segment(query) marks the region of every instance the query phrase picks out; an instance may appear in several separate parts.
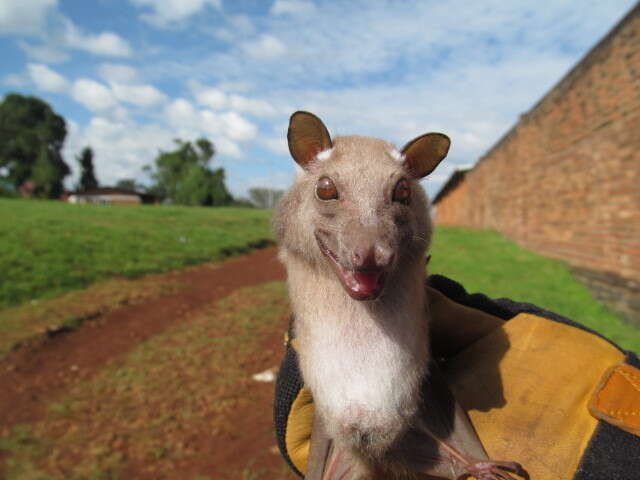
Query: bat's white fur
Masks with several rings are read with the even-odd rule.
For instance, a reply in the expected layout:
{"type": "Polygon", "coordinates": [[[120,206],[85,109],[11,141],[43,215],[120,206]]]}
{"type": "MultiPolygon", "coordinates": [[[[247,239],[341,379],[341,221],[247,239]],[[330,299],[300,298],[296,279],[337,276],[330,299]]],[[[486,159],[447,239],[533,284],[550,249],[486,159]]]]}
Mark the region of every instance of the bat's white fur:
{"type": "Polygon", "coordinates": [[[400,152],[396,149],[391,149],[389,152],[389,153],[394,160],[399,163],[403,163],[405,159],[401,152],[400,152]]]}
{"type": "Polygon", "coordinates": [[[322,161],[328,160],[331,156],[332,152],[333,149],[326,149],[317,154],[316,157],[317,160],[322,161]]]}
{"type": "MultiPolygon", "coordinates": [[[[417,276],[425,277],[423,269],[406,273],[409,280],[388,288],[394,291],[394,297],[371,302],[358,302],[350,298],[338,282],[309,270],[304,263],[290,257],[286,261],[288,268],[290,295],[296,318],[296,331],[300,361],[305,383],[313,393],[316,405],[325,420],[328,431],[335,438],[357,443],[358,437],[352,438],[350,433],[371,434],[392,441],[400,434],[416,411],[418,390],[427,362],[427,335],[424,311],[424,288],[417,276]]],[[[381,443],[377,449],[387,447],[381,443]]]]}

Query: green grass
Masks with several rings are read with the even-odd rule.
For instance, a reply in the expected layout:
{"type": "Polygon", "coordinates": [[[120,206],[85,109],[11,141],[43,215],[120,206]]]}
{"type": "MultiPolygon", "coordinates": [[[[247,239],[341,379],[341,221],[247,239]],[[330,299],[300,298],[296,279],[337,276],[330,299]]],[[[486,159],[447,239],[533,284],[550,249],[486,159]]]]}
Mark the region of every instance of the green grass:
{"type": "MultiPolygon", "coordinates": [[[[53,297],[69,290],[83,288],[101,279],[115,276],[136,277],[147,273],[167,271],[202,262],[218,260],[230,255],[247,251],[260,242],[270,240],[269,211],[237,208],[216,208],[140,206],[72,205],[58,202],[12,199],[0,199],[0,290],[0,309],[36,298],[53,297]]],[[[462,283],[468,291],[482,292],[492,297],[504,297],[533,303],[578,321],[602,333],[626,348],[640,351],[640,331],[622,322],[621,316],[611,312],[594,300],[583,285],[574,280],[566,264],[540,256],[520,248],[497,233],[450,227],[438,227],[435,234],[430,272],[444,274],[462,283]]]]}
{"type": "Polygon", "coordinates": [[[532,303],[572,319],[601,333],[623,347],[640,353],[640,330],[625,323],[621,315],[614,313],[593,299],[586,287],[572,277],[569,267],[563,262],[547,258],[519,247],[496,232],[438,226],[435,231],[429,272],[445,275],[462,284],[469,293],[481,292],[492,298],[501,297],[532,303]]]}
{"type": "Polygon", "coordinates": [[[167,271],[202,262],[219,260],[233,254],[249,251],[252,247],[271,239],[269,220],[270,211],[239,208],[209,208],[166,206],[72,205],[60,202],[13,199],[0,199],[0,301],[0,308],[37,298],[54,296],[68,290],[84,288],[100,279],[115,276],[136,277],[146,273],[167,271]]]}

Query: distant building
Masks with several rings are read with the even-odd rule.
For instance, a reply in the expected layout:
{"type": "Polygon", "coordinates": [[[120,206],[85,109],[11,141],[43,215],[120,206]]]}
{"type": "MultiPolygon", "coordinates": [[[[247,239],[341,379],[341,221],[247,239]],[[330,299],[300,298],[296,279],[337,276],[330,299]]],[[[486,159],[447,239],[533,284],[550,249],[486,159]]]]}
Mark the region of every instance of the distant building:
{"type": "Polygon", "coordinates": [[[23,183],[19,186],[18,191],[21,196],[25,198],[31,198],[33,195],[35,191],[35,185],[32,181],[28,180],[23,183]]]}
{"type": "Polygon", "coordinates": [[[4,179],[0,178],[0,196],[5,195],[14,195],[16,194],[16,190],[13,184],[12,184],[8,181],[4,179]]]}
{"type": "Polygon", "coordinates": [[[139,204],[143,203],[142,195],[136,192],[127,190],[109,187],[99,187],[99,188],[87,190],[79,192],[75,192],[68,195],[67,201],[74,204],[83,203],[106,204],[139,204]]]}

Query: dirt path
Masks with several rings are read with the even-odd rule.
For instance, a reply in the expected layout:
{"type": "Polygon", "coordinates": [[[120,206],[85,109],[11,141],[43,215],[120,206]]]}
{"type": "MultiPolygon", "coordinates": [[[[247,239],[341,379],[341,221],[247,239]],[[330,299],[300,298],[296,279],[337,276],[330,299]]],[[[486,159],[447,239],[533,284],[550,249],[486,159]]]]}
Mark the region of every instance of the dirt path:
{"type": "MultiPolygon", "coordinates": [[[[13,353],[0,363],[0,435],[7,434],[13,425],[33,423],[46,417],[46,407],[61,394],[80,382],[89,379],[102,368],[126,354],[142,342],[181,322],[186,322],[213,301],[223,298],[239,288],[284,279],[285,274],[275,255],[275,249],[271,248],[231,259],[219,264],[208,264],[168,274],[174,280],[188,284],[188,288],[131,306],[124,306],[84,325],[78,330],[56,336],[38,345],[21,349],[13,353]]],[[[237,439],[230,439],[229,447],[212,456],[218,471],[233,469],[232,456],[240,454],[245,458],[256,448],[256,437],[263,438],[259,443],[261,455],[265,452],[265,432],[270,432],[271,426],[270,412],[272,385],[260,386],[259,399],[267,404],[257,411],[238,412],[246,432],[245,451],[237,439]],[[217,462],[229,463],[224,466],[217,462]]],[[[277,362],[280,352],[281,332],[275,332],[264,340],[270,345],[270,362],[277,362]]],[[[282,460],[272,451],[264,461],[281,471],[282,460]]],[[[0,462],[5,457],[0,450],[0,462]]],[[[241,478],[238,474],[227,478],[241,478]]]]}

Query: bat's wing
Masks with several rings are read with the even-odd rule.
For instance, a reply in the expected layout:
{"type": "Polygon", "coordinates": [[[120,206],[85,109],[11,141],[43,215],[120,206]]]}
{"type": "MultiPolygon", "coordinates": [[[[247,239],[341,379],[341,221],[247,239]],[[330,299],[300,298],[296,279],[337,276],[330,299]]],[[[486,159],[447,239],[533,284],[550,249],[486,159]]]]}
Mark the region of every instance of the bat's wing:
{"type": "Polygon", "coordinates": [[[316,414],[314,420],[309,453],[305,477],[305,480],[322,480],[327,460],[332,449],[333,442],[326,433],[324,426],[316,414]]]}
{"type": "Polygon", "coordinates": [[[354,468],[353,459],[335,446],[335,444],[326,433],[324,426],[320,418],[316,415],[312,432],[310,449],[305,477],[305,480],[349,480],[354,468]]]}
{"type": "Polygon", "coordinates": [[[500,462],[490,460],[466,412],[455,399],[437,365],[432,364],[422,392],[423,400],[423,407],[417,423],[407,435],[415,437],[406,442],[412,450],[409,462],[414,462],[418,470],[429,477],[442,478],[455,480],[472,477],[483,480],[514,480],[512,473],[528,479],[526,471],[516,462],[500,462]]]}

